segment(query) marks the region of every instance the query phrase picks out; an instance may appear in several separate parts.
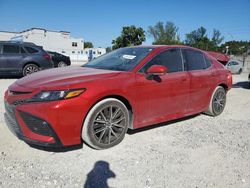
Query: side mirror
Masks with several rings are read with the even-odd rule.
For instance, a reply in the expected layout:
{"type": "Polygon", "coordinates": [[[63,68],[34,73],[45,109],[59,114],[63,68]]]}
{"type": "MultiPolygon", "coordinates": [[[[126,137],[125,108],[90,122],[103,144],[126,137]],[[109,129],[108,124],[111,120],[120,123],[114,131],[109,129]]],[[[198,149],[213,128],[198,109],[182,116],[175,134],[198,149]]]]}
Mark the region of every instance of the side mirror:
{"type": "Polygon", "coordinates": [[[149,75],[156,76],[161,76],[167,73],[167,68],[165,66],[159,65],[153,65],[145,72],[149,75]]]}

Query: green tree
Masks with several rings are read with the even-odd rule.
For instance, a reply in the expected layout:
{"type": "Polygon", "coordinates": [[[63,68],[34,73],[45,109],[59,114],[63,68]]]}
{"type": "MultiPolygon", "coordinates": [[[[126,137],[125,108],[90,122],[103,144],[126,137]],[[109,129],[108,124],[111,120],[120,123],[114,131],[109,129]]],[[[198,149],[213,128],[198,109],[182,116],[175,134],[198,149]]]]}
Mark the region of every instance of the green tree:
{"type": "Polygon", "coordinates": [[[106,53],[113,51],[112,50],[112,48],[110,47],[106,47],[106,53]]]}
{"type": "Polygon", "coordinates": [[[215,46],[219,46],[224,39],[223,35],[222,37],[220,31],[216,29],[213,30],[213,35],[212,39],[211,39],[213,43],[215,46]]]}
{"type": "Polygon", "coordinates": [[[92,42],[84,42],[84,48],[93,48],[93,46],[92,42]]]}
{"type": "Polygon", "coordinates": [[[220,46],[220,50],[223,52],[226,52],[226,47],[228,47],[228,50],[229,54],[236,55],[242,55],[247,52],[247,50],[250,46],[250,41],[228,41],[226,42],[220,46]]]}
{"type": "Polygon", "coordinates": [[[185,44],[190,46],[205,50],[212,51],[217,51],[219,50],[219,46],[224,39],[224,37],[222,37],[220,31],[216,29],[213,30],[213,35],[211,39],[209,39],[206,33],[207,30],[203,27],[198,28],[198,29],[186,34],[186,37],[185,44]]]}
{"type": "Polygon", "coordinates": [[[208,50],[208,46],[209,46],[211,41],[210,41],[208,37],[207,38],[206,29],[203,27],[202,27],[198,28],[198,29],[191,32],[187,34],[186,33],[186,37],[185,44],[193,47],[199,48],[204,50],[208,50]]]}
{"type": "Polygon", "coordinates": [[[123,27],[121,34],[121,35],[114,40],[112,41],[113,47],[112,45],[112,49],[117,49],[123,47],[139,45],[141,45],[143,41],[144,42],[146,38],[145,37],[145,31],[140,27],[138,27],[138,28],[133,25],[131,26],[129,26],[123,27]]]}
{"type": "Polygon", "coordinates": [[[153,45],[154,44],[164,44],[168,45],[173,44],[181,44],[180,38],[178,34],[178,27],[172,22],[167,22],[165,26],[163,22],[159,22],[154,26],[149,26],[148,31],[149,35],[153,37],[154,39],[153,45]]]}

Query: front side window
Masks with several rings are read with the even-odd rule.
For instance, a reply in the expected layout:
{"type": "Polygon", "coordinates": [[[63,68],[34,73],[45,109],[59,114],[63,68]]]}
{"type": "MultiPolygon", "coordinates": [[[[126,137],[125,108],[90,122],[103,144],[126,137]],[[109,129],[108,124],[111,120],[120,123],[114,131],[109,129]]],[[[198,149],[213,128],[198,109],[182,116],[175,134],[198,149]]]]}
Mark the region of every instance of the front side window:
{"type": "Polygon", "coordinates": [[[182,60],[181,53],[180,49],[170,49],[163,52],[156,56],[143,67],[139,72],[146,72],[148,68],[152,66],[153,65],[161,65],[165,66],[168,70],[167,72],[169,73],[174,72],[178,72],[183,71],[183,65],[182,60]]]}
{"type": "Polygon", "coordinates": [[[153,49],[154,48],[144,47],[133,47],[129,48],[122,48],[103,55],[91,61],[84,65],[84,67],[88,67],[93,68],[110,70],[125,71],[130,71],[136,67],[140,62],[140,61],[148,55],[153,49]]]}
{"type": "Polygon", "coordinates": [[[234,61],[231,63],[234,65],[239,65],[239,63],[234,61]]]}
{"type": "Polygon", "coordinates": [[[19,46],[17,45],[3,45],[3,53],[8,54],[19,54],[19,46]]]}
{"type": "Polygon", "coordinates": [[[199,70],[206,69],[206,64],[204,59],[203,54],[202,52],[190,49],[183,49],[183,53],[187,63],[187,69],[190,71],[195,70],[199,70]]]}

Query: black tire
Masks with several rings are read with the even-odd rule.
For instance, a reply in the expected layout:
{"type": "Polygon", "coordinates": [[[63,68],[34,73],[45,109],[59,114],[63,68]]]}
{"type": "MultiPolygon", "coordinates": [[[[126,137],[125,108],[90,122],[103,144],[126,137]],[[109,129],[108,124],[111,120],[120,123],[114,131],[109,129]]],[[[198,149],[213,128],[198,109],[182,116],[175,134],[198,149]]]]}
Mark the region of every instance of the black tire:
{"type": "Polygon", "coordinates": [[[123,139],[128,128],[129,118],[129,113],[125,105],[121,101],[114,98],[108,98],[101,101],[94,105],[90,111],[85,119],[82,130],[82,138],[86,144],[96,149],[106,149],[114,146],[120,143],[123,139]]]}
{"type": "Polygon", "coordinates": [[[25,64],[25,68],[24,66],[22,73],[23,71],[23,76],[26,76],[35,72],[38,72],[40,69],[37,65],[33,64],[27,64],[26,66],[25,64]]]}
{"type": "Polygon", "coordinates": [[[214,91],[211,98],[208,109],[205,113],[209,115],[214,116],[214,117],[220,115],[223,111],[225,107],[226,103],[226,93],[225,89],[221,86],[217,86],[214,91]]]}
{"type": "Polygon", "coordinates": [[[58,63],[58,67],[66,67],[67,65],[65,62],[61,61],[58,63]]]}

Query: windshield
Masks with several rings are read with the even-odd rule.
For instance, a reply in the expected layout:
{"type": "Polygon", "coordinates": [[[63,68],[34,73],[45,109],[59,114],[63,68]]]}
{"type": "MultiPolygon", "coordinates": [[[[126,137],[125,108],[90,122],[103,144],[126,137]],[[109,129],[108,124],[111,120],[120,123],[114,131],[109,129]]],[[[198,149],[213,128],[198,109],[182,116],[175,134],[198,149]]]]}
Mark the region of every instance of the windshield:
{"type": "Polygon", "coordinates": [[[143,47],[132,47],[130,48],[122,48],[111,52],[91,61],[84,65],[84,67],[88,67],[93,68],[110,70],[125,71],[130,71],[145,57],[151,52],[153,48],[143,47]]]}

